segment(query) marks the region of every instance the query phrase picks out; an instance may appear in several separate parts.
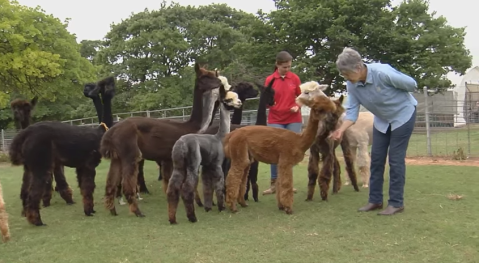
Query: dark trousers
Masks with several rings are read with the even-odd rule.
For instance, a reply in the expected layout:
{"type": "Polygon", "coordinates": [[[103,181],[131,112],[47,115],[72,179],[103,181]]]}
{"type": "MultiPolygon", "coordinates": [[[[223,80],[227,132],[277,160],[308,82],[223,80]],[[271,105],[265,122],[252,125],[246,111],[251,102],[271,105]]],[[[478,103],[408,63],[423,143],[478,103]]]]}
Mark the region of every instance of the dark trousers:
{"type": "Polygon", "coordinates": [[[415,125],[416,115],[416,109],[410,119],[400,127],[392,131],[390,125],[385,135],[373,127],[373,140],[371,154],[369,202],[376,204],[383,203],[383,194],[384,174],[386,159],[389,150],[389,163],[390,169],[389,176],[390,180],[389,185],[389,196],[388,205],[395,207],[399,207],[403,206],[403,200],[405,180],[405,174],[406,170],[405,159],[409,141],[415,125]]]}

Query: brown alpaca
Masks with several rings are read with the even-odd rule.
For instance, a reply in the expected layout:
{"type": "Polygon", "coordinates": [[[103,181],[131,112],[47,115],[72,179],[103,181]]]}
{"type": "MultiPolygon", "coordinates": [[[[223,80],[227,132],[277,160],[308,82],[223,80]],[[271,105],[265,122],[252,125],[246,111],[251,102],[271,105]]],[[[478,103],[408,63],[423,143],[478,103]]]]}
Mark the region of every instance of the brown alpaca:
{"type": "MultiPolygon", "coordinates": [[[[354,189],[359,192],[354,167],[352,152],[349,146],[348,138],[344,138],[341,142],[333,141],[328,138],[331,132],[337,128],[344,113],[344,109],[341,104],[335,111],[328,113],[326,117],[319,123],[316,138],[310,149],[310,153],[308,165],[308,192],[306,201],[311,201],[315,190],[316,181],[318,181],[321,191],[322,200],[327,200],[331,175],[334,179],[333,186],[333,193],[337,193],[340,189],[341,185],[341,180],[340,173],[341,169],[335,151],[336,147],[341,144],[348,174],[351,179],[354,189]],[[319,172],[319,157],[320,153],[323,165],[319,172]]],[[[303,94],[312,92],[315,93],[324,94],[323,91],[327,86],[318,83],[314,81],[310,81],[302,84],[300,87],[303,94]]]]}
{"type": "Polygon", "coordinates": [[[0,184],[0,231],[2,235],[2,238],[3,242],[7,242],[10,238],[10,234],[8,222],[8,215],[5,208],[5,203],[3,197],[3,193],[1,183],[0,184]]]}
{"type": "Polygon", "coordinates": [[[140,218],[144,216],[139,209],[136,197],[136,189],[138,174],[138,162],[143,159],[154,161],[161,165],[163,181],[163,190],[166,191],[173,167],[171,152],[174,144],[182,135],[205,131],[210,121],[214,103],[212,93],[218,93],[221,82],[217,73],[201,68],[196,62],[195,67],[196,74],[193,107],[189,121],[180,122],[162,119],[155,119],[143,117],[130,117],[118,123],[106,132],[102,138],[100,152],[103,157],[111,160],[105,191],[105,207],[110,210],[111,215],[117,215],[114,202],[117,187],[121,182],[123,193],[128,202],[130,211],[140,218]],[[203,107],[203,99],[206,99],[205,105],[211,108],[205,111],[203,107]]]}
{"type": "Polygon", "coordinates": [[[327,114],[337,110],[341,105],[344,96],[334,101],[320,93],[303,93],[297,99],[297,103],[305,105],[311,108],[311,112],[307,126],[301,134],[296,133],[288,130],[266,126],[250,126],[237,129],[226,136],[224,140],[224,148],[226,157],[231,160],[231,166],[226,179],[226,204],[232,212],[237,212],[236,201],[243,207],[247,206],[244,197],[250,166],[254,159],[259,162],[278,165],[278,179],[276,182],[276,197],[279,210],[284,210],[286,214],[292,214],[293,196],[293,166],[303,160],[305,152],[310,148],[314,141],[317,132],[319,121],[327,114]]]}
{"type": "MultiPolygon", "coordinates": [[[[54,178],[56,184],[55,189],[66,202],[69,205],[74,204],[71,187],[67,184],[66,178],[64,174],[64,166],[60,164],[55,164],[54,167],[52,175],[51,173],[52,179],[48,181],[47,189],[44,193],[42,197],[43,206],[46,207],[50,206],[53,191],[52,186],[52,182],[54,178]]],[[[15,124],[17,131],[25,129],[31,124],[32,120],[31,116],[32,112],[35,108],[38,101],[38,97],[36,95],[31,101],[20,99],[16,99],[12,101],[10,105],[12,110],[15,124]]]]}

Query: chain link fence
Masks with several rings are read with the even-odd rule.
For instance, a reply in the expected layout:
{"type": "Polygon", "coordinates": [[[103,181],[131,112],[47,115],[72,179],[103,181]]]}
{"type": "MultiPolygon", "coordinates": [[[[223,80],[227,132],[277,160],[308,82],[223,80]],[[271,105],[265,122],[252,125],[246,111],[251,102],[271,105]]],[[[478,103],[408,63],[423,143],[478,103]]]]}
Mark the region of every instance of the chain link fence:
{"type": "MultiPolygon", "coordinates": [[[[424,90],[413,94],[418,102],[417,109],[417,117],[415,129],[409,143],[407,157],[421,157],[425,156],[444,157],[460,160],[470,157],[479,157],[479,84],[466,84],[466,91],[462,94],[458,94],[453,91],[448,91],[441,93],[424,90]]],[[[178,108],[114,114],[114,118],[118,120],[132,116],[140,116],[163,119],[175,119],[181,121],[187,120],[191,111],[191,106],[178,108]]],[[[16,134],[16,130],[1,130],[0,151],[7,152],[10,142],[16,134]]],[[[242,125],[255,125],[256,117],[256,110],[243,110],[242,125]]],[[[73,125],[83,125],[94,126],[98,125],[96,117],[64,121],[73,125]]],[[[309,109],[303,107],[303,125],[307,124],[309,109]]],[[[256,104],[257,98],[249,99],[256,104]]],[[[215,114],[217,120],[220,114],[215,114]]]]}

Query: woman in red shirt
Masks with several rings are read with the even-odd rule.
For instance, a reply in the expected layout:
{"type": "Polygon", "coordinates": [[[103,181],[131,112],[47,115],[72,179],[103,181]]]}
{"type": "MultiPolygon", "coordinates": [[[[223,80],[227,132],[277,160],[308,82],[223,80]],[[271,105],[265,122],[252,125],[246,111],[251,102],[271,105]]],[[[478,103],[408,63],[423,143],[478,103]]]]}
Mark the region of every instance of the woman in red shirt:
{"type": "MultiPolygon", "coordinates": [[[[266,87],[274,77],[276,81],[272,84],[275,91],[275,98],[276,105],[269,107],[268,120],[267,126],[287,129],[300,134],[302,127],[302,117],[300,108],[295,101],[296,97],[301,94],[300,85],[300,78],[295,74],[290,71],[293,57],[286,51],[280,51],[276,57],[276,68],[275,72],[266,78],[265,83],[266,87]]],[[[277,176],[277,164],[271,164],[271,184],[269,189],[263,191],[263,195],[275,193],[275,184],[277,176]]],[[[296,188],[292,190],[296,193],[296,188]]]]}

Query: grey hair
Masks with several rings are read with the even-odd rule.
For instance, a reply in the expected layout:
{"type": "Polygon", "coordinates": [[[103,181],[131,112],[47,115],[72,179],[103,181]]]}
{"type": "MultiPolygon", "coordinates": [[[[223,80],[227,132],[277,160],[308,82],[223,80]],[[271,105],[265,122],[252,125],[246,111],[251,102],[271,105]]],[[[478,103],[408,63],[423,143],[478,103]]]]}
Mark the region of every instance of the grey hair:
{"type": "Polygon", "coordinates": [[[336,61],[336,65],[339,72],[357,72],[364,64],[364,63],[360,54],[355,50],[351,48],[347,47],[345,47],[342,52],[338,57],[336,61]]]}

